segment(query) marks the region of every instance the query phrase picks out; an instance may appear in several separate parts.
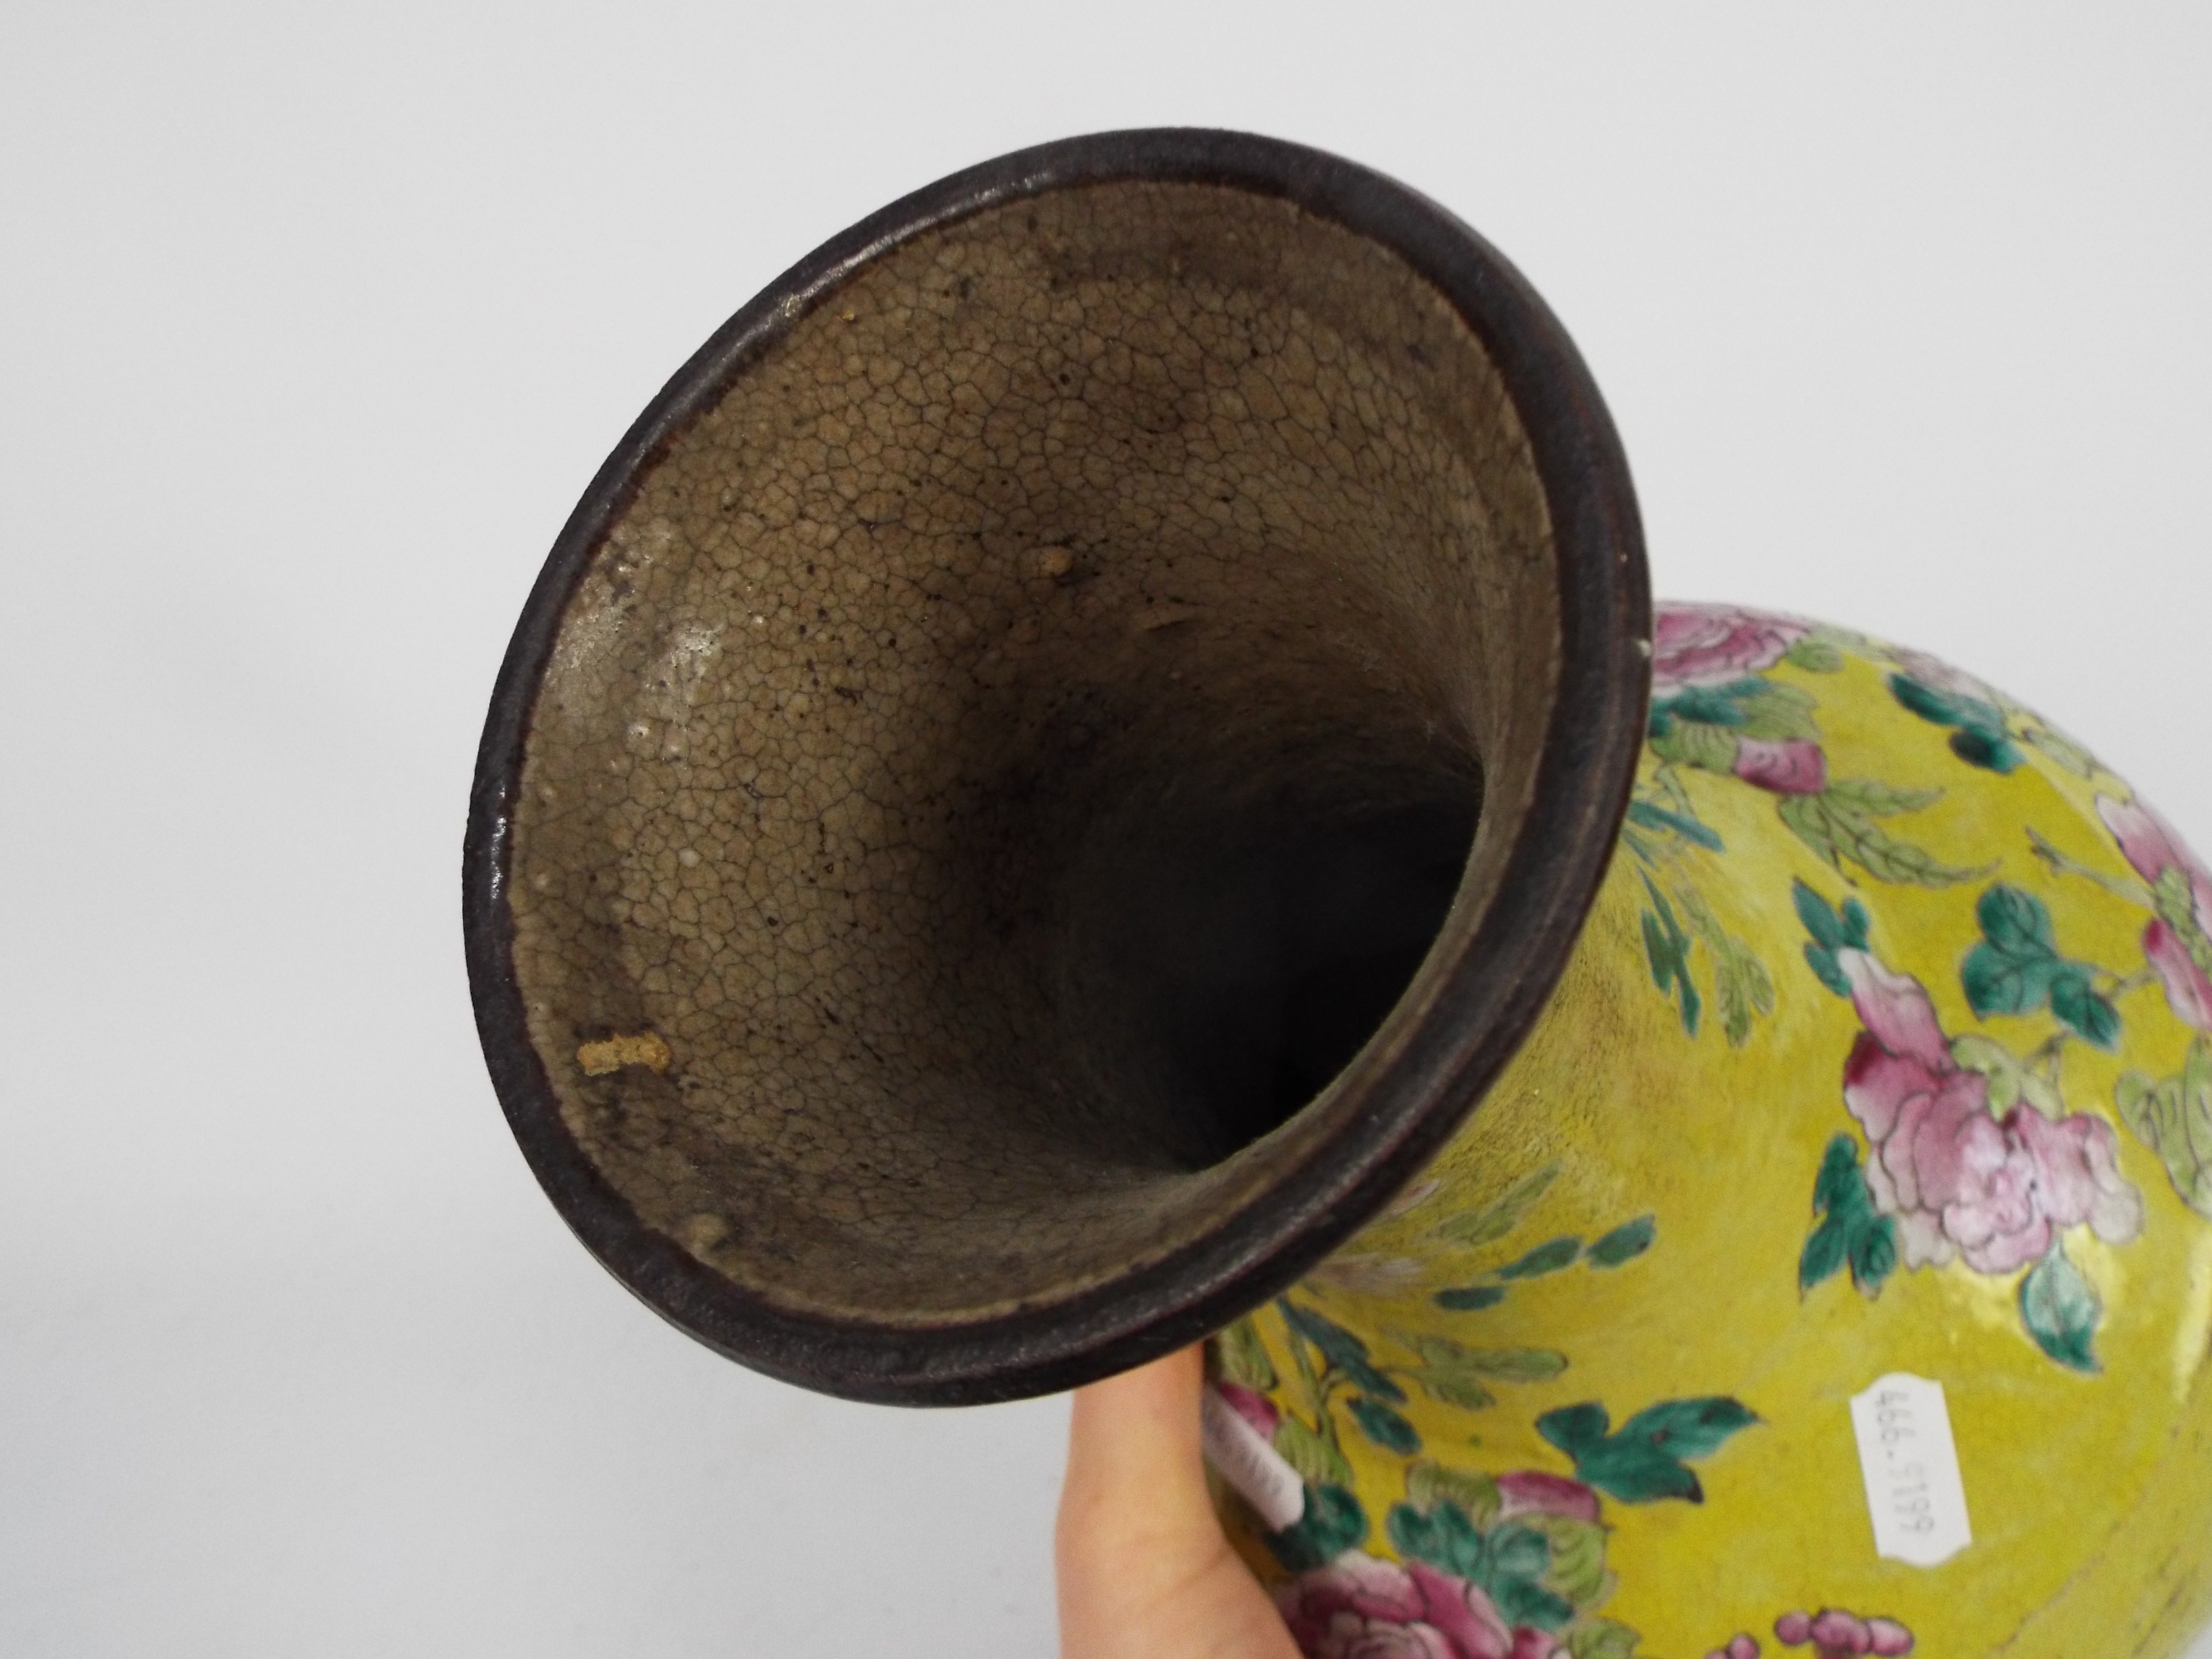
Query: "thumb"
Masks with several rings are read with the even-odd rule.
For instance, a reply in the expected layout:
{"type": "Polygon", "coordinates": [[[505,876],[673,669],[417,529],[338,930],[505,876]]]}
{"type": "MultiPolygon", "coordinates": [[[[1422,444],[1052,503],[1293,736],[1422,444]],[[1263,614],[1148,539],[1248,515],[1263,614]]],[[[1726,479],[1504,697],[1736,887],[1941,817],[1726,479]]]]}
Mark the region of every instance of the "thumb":
{"type": "Polygon", "coordinates": [[[1068,1463],[1055,1538],[1064,1659],[1296,1659],[1296,1650],[1272,1603],[1228,1545],[1211,1504],[1201,1462],[1200,1412],[1203,1370],[1200,1350],[1194,1346],[1131,1372],[1079,1389],[1073,1402],[1068,1463]]]}

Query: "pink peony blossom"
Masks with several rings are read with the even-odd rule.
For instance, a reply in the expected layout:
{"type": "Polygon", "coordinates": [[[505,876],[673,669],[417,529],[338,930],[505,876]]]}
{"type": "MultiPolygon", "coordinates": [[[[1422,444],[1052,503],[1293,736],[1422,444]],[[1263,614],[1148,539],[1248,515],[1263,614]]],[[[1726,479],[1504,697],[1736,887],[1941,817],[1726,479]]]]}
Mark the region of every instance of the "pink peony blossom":
{"type": "Polygon", "coordinates": [[[1264,1395],[1250,1389],[1232,1382],[1220,1382],[1212,1385],[1222,1400],[1263,1436],[1271,1441],[1280,1421],[1280,1415],[1276,1407],[1264,1395]]]}
{"type": "Polygon", "coordinates": [[[1759,787],[1779,794],[1816,794],[1826,788],[1825,756],[1817,743],[1804,739],[1773,740],[1741,738],[1733,769],[1735,776],[1759,787]]]}
{"type": "Polygon", "coordinates": [[[1573,1480],[1541,1471],[1521,1471],[1498,1475],[1495,1482],[1501,1498],[1498,1519],[1503,1522],[1527,1513],[1543,1513],[1593,1523],[1600,1520],[1600,1501],[1594,1489],[1573,1480]]]}
{"type": "MultiPolygon", "coordinates": [[[[2212,875],[2158,814],[2140,802],[2120,802],[2100,794],[2094,805],[2130,865],[2144,880],[2155,884],[2169,870],[2179,869],[2187,879],[2191,896],[2191,914],[2199,934],[2212,936],[2212,875]]],[[[2170,1006],[2177,1017],[2197,1030],[2212,1031],[2212,978],[2192,956],[2187,939],[2163,917],[2153,920],[2145,929],[2142,943],[2148,960],[2160,979],[2170,1006]]]]}
{"type": "Polygon", "coordinates": [[[1509,1628],[1486,1592],[1472,1583],[1418,1561],[1401,1565],[1354,1551],[1278,1589],[1277,1603],[1297,1644],[1308,1659],[1553,1659],[1561,1651],[1553,1638],[1540,1630],[1509,1628]]]}
{"type": "Polygon", "coordinates": [[[1747,1633],[1740,1632],[1730,1639],[1725,1646],[1712,1650],[1705,1656],[1705,1659],[1758,1659],[1760,1650],[1759,1643],[1747,1633]]]}
{"type": "Polygon", "coordinates": [[[1724,684],[1773,666],[1808,630],[1807,623],[1729,605],[1662,605],[1656,611],[1653,649],[1654,693],[1660,695],[1688,687],[1724,684]]]}
{"type": "Polygon", "coordinates": [[[2123,1243],[2138,1236],[2143,1221],[2141,1195],[2116,1170],[2116,1137],[2107,1121],[2084,1113],[2054,1121],[2023,1101],[2000,1119],[1989,1109],[1987,1078],[1955,1064],[1923,988],[1910,975],[1894,974],[1863,950],[1836,953],[1865,1029],[1845,1062],[1845,1104],[1865,1131],[1871,1150],[1866,1176],[1878,1209],[1895,1219],[1907,1267],[1944,1264],[1958,1255],[1979,1273],[2007,1273],[2043,1256],[2059,1231],[2085,1222],[2107,1243],[2123,1243]]]}

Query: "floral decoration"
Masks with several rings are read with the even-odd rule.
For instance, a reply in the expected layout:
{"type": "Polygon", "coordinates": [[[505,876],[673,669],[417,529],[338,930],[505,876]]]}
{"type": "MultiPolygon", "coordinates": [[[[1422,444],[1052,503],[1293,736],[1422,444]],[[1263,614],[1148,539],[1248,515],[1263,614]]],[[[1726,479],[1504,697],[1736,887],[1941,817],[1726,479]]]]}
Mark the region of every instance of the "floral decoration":
{"type": "MultiPolygon", "coordinates": [[[[2103,1117],[2064,1110],[2056,1072],[2071,1020],[2033,1066],[1985,1038],[1953,1039],[1944,1032],[1922,982],[1883,964],[1869,948],[1869,915],[1855,898],[1836,909],[1801,881],[1795,885],[1796,906],[1811,936],[1806,959],[1824,984],[1850,999],[1863,1027],[1843,1066],[1844,1102],[1866,1137],[1865,1164],[1848,1135],[1831,1144],[1815,1186],[1816,1224],[1800,1259],[1800,1285],[1808,1290],[1848,1265],[1858,1287],[1872,1295],[1899,1259],[1909,1270],[1958,1262],[1978,1274],[2004,1275],[2028,1267],[2018,1291],[2024,1325],[2046,1355],[2078,1370],[2095,1370],[2092,1342],[2102,1308],[2094,1287],[2063,1251],[2063,1234],[2083,1224],[2109,1245],[2132,1242],[2144,1224],[2142,1195],[2117,1170],[2117,1135],[2103,1117]]],[[[2058,954],[2047,914],[2030,895],[1998,885],[1978,905],[1985,939],[1967,954],[1961,975],[1971,1003],[1992,969],[1982,951],[2017,945],[2007,971],[2035,981],[2036,995],[2021,989],[2005,1006],[2008,1012],[2055,1000],[2053,987],[2077,982],[2103,1008],[2090,969],[2058,954]]],[[[2077,1018],[2102,1033],[2104,1021],[2077,1012],[2077,1018]]]]}
{"type": "MultiPolygon", "coordinates": [[[[1812,1646],[1819,1659],[1857,1659],[1857,1656],[1874,1655],[1887,1659],[1911,1653],[1916,1641],[1911,1631],[1899,1621],[1881,1615],[1863,1619],[1842,1609],[1825,1608],[1814,1615],[1793,1610],[1775,1620],[1774,1636],[1785,1647],[1812,1646]]],[[[1722,1646],[1711,1650],[1705,1659],[1759,1659],[1760,1643],[1747,1632],[1740,1632],[1722,1646]]]]}
{"type": "Polygon", "coordinates": [[[1656,986],[1676,1005],[1686,1033],[1697,1036],[1706,1001],[1693,957],[1703,951],[1724,1030],[1734,1047],[1747,1041],[1755,1019],[1773,1012],[1771,975],[1746,940],[1726,933],[1702,895],[1700,856],[1725,854],[1724,842],[1698,812],[1690,779],[1718,776],[1772,796],[1780,821],[1834,870],[1856,869],[1881,881],[1942,888],[1986,872],[1948,864],[1890,830],[1887,822],[1933,806],[1942,793],[1834,774],[1817,725],[1818,699],[1803,684],[1774,677],[1784,667],[1817,676],[1840,671],[1845,648],[1872,653],[1874,643],[1841,630],[1735,606],[1661,605],[1655,619],[1652,702],[1648,743],[1653,766],[1631,801],[1621,842],[1638,863],[1649,902],[1642,920],[1646,952],[1656,986]]]}

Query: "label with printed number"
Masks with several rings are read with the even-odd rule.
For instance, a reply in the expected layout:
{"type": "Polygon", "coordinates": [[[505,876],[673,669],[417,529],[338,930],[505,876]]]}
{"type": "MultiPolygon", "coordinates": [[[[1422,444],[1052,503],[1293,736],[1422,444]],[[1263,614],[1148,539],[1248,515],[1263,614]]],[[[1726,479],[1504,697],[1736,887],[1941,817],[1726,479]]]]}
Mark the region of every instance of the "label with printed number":
{"type": "Polygon", "coordinates": [[[1879,1379],[1850,1401],[1877,1555],[1931,1568],[1947,1560],[1972,1541],[1962,1480],[1941,1382],[1904,1373],[1893,1373],[1879,1379]]]}
{"type": "Polygon", "coordinates": [[[1243,1496],[1270,1528],[1279,1531],[1295,1524],[1304,1514],[1306,1496],[1302,1479],[1261,1432],[1211,1386],[1204,1393],[1201,1412],[1202,1450],[1206,1460],[1231,1487],[1243,1496]]]}

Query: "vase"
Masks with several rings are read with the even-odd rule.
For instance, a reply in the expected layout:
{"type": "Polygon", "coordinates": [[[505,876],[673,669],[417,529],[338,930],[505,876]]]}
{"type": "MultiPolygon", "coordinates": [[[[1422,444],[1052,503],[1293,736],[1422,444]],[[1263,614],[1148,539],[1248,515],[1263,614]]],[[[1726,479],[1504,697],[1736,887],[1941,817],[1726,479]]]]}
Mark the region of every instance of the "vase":
{"type": "Polygon", "coordinates": [[[1159,131],[1081,138],[1000,159],[898,202],[794,266],[680,369],[592,483],[529,598],[492,698],[464,851],[465,943],[486,1059],[532,1170],[586,1248],[658,1313],[735,1359],[809,1388],[907,1404],[975,1402],[1067,1388],[1210,1336],[1206,1438],[1223,1522],[1310,1655],[1468,1659],[1719,1653],[2175,1654],[2211,1606],[2212,878],[2147,804],[2058,728],[1940,660],[1834,627],[1721,605],[1650,605],[1632,489],[1602,401],[1559,325],[1495,250],[1431,202],[1334,157],[1245,135],[1159,131]]]}

